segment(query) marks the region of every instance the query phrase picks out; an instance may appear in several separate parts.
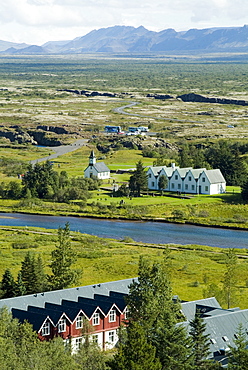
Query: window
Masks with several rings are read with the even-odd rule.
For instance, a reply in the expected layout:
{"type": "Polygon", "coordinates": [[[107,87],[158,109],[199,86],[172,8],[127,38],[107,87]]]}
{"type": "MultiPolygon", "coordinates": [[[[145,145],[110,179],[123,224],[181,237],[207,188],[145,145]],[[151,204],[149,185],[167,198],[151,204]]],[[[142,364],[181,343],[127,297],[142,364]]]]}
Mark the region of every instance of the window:
{"type": "Polygon", "coordinates": [[[114,343],[115,337],[115,331],[110,331],[108,336],[108,340],[110,343],[114,343]]]}
{"type": "Polygon", "coordinates": [[[185,184],[185,190],[188,190],[188,184],[185,184]]]}
{"type": "Polygon", "coordinates": [[[172,183],[171,186],[172,189],[174,189],[174,183],[172,183]]]}
{"type": "Polygon", "coordinates": [[[149,178],[151,178],[151,172],[149,175],[149,178]]]}
{"type": "Polygon", "coordinates": [[[98,313],[94,313],[92,320],[92,325],[95,326],[100,324],[100,314],[98,313]]]}
{"type": "Polygon", "coordinates": [[[208,186],[205,186],[205,191],[208,191],[208,186]]]}
{"type": "Polygon", "coordinates": [[[61,332],[65,332],[66,330],[66,319],[61,319],[58,324],[58,330],[59,334],[61,332]]]}
{"type": "Polygon", "coordinates": [[[156,186],[155,185],[154,181],[153,183],[152,181],[152,187],[156,186]]]}
{"type": "Polygon", "coordinates": [[[211,337],[210,341],[212,344],[216,344],[216,340],[212,338],[211,337]]]}
{"type": "Polygon", "coordinates": [[[94,335],[92,335],[92,343],[98,344],[98,335],[96,334],[94,335]]]}
{"type": "Polygon", "coordinates": [[[228,337],[227,336],[223,336],[222,338],[224,342],[225,340],[225,342],[229,341],[228,337]]]}
{"type": "Polygon", "coordinates": [[[202,182],[205,182],[205,177],[203,177],[202,180],[202,182]]]}
{"type": "Polygon", "coordinates": [[[109,317],[109,322],[115,322],[116,320],[116,311],[117,310],[114,309],[110,310],[109,317]]]}
{"type": "Polygon", "coordinates": [[[193,185],[191,187],[193,191],[195,188],[195,186],[193,185]]]}
{"type": "Polygon", "coordinates": [[[175,180],[178,180],[178,175],[175,175],[175,180]]]}
{"type": "Polygon", "coordinates": [[[127,320],[128,318],[129,312],[128,308],[126,308],[124,314],[124,319],[127,320]]]}
{"type": "Polygon", "coordinates": [[[82,337],[79,337],[75,339],[75,349],[77,352],[80,348],[82,344],[82,337]]]}
{"type": "Polygon", "coordinates": [[[178,189],[181,189],[181,184],[178,184],[178,189]]]}
{"type": "Polygon", "coordinates": [[[43,336],[50,335],[50,322],[48,321],[46,321],[43,326],[41,330],[41,335],[43,336]]]}
{"type": "Polygon", "coordinates": [[[77,317],[76,320],[76,329],[79,329],[83,327],[83,318],[81,315],[77,317]]]}
{"type": "Polygon", "coordinates": [[[191,175],[190,177],[189,175],[189,181],[193,180],[192,179],[191,175]]]}

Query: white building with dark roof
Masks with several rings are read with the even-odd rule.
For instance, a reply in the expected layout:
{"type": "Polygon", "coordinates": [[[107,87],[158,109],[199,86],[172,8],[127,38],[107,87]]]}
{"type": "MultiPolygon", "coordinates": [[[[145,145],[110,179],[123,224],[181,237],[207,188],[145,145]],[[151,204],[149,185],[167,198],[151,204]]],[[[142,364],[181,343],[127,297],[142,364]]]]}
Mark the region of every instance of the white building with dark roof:
{"type": "Polygon", "coordinates": [[[173,163],[171,167],[164,166],[150,167],[147,172],[148,178],[148,189],[153,190],[159,190],[159,180],[160,176],[164,175],[167,179],[167,187],[161,190],[176,192],[194,194],[204,194],[208,195],[219,194],[225,193],[226,187],[226,182],[220,170],[218,169],[207,170],[206,168],[196,169],[191,168],[193,167],[184,168],[180,168],[175,166],[173,163]]]}
{"type": "Polygon", "coordinates": [[[87,168],[85,169],[84,173],[84,177],[87,178],[96,177],[102,180],[111,178],[110,177],[110,169],[106,166],[104,162],[99,162],[97,163],[94,151],[92,150],[90,155],[89,158],[89,164],[87,168]]]}

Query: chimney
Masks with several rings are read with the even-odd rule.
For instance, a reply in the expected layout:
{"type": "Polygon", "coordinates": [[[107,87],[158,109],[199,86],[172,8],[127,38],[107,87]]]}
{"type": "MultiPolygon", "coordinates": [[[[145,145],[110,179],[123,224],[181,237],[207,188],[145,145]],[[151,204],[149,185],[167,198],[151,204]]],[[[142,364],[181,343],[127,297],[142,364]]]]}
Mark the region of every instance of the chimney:
{"type": "Polygon", "coordinates": [[[174,171],[175,169],[175,163],[171,163],[171,166],[174,171]]]}

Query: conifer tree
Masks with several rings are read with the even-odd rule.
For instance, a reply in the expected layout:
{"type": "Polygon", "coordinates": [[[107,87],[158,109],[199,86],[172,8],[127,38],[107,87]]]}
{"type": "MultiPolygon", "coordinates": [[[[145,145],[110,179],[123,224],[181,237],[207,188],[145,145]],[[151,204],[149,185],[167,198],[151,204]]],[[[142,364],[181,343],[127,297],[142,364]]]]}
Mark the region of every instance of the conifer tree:
{"type": "Polygon", "coordinates": [[[234,341],[235,346],[230,346],[229,358],[228,365],[228,370],[247,370],[248,366],[248,340],[246,339],[246,335],[245,330],[242,325],[243,324],[240,324],[237,331],[234,341]]]}
{"type": "Polygon", "coordinates": [[[17,277],[15,292],[16,297],[17,296],[21,296],[26,294],[26,289],[22,279],[22,274],[20,270],[17,277]]]}
{"type": "Polygon", "coordinates": [[[26,294],[31,294],[35,292],[35,269],[34,258],[29,251],[25,256],[24,260],[22,262],[21,270],[20,270],[22,278],[22,280],[26,290],[26,294]]]}
{"type": "Polygon", "coordinates": [[[3,292],[2,298],[10,298],[15,296],[15,292],[16,286],[15,282],[10,270],[8,269],[6,269],[3,275],[1,283],[1,288],[3,292]]]}
{"type": "Polygon", "coordinates": [[[237,274],[236,273],[238,260],[234,249],[233,248],[229,248],[226,253],[225,255],[225,259],[226,271],[224,275],[223,282],[223,291],[225,299],[225,303],[226,303],[228,308],[230,308],[233,303],[234,303],[235,297],[237,278],[237,274]]]}
{"type": "Polygon", "coordinates": [[[51,254],[52,258],[52,261],[50,266],[52,270],[52,274],[50,278],[52,289],[62,289],[66,288],[75,282],[77,278],[77,272],[71,268],[72,264],[76,262],[76,253],[74,253],[71,247],[70,234],[70,229],[68,221],[64,228],[58,228],[58,243],[56,246],[55,250],[53,250],[51,254]]]}
{"type": "Polygon", "coordinates": [[[147,190],[148,183],[147,182],[147,175],[144,168],[141,159],[136,165],[136,169],[133,174],[134,175],[130,176],[129,182],[129,186],[130,192],[134,195],[139,197],[141,193],[141,191],[147,190]]]}
{"type": "Polygon", "coordinates": [[[172,292],[168,270],[168,258],[164,259],[162,263],[158,263],[150,264],[146,259],[140,258],[138,280],[130,285],[130,291],[127,297],[127,302],[129,309],[129,315],[131,322],[136,322],[140,324],[144,330],[148,339],[148,343],[152,345],[156,348],[156,356],[160,361],[162,365],[162,369],[190,369],[191,364],[190,353],[190,341],[188,340],[186,330],[176,326],[178,319],[182,319],[180,309],[180,305],[172,300],[172,292]]]}
{"type": "Polygon", "coordinates": [[[152,344],[148,343],[146,333],[141,323],[136,321],[131,321],[127,328],[127,338],[125,344],[121,343],[118,351],[113,360],[110,364],[112,370],[128,370],[126,369],[135,370],[158,370],[163,369],[158,358],[156,358],[156,348],[152,344]]]}
{"type": "Polygon", "coordinates": [[[194,319],[190,323],[190,329],[189,333],[192,339],[192,345],[193,343],[192,352],[193,356],[192,361],[193,359],[193,365],[192,369],[198,370],[217,369],[221,366],[217,363],[207,359],[207,358],[210,353],[210,343],[209,334],[205,334],[206,328],[206,324],[198,311],[196,311],[194,319]]]}

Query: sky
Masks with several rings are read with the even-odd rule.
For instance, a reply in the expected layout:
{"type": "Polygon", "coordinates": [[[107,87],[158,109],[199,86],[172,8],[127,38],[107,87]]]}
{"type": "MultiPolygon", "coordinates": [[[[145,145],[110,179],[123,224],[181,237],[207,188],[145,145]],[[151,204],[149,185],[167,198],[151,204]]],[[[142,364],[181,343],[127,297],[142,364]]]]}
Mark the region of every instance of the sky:
{"type": "Polygon", "coordinates": [[[240,27],[248,22],[248,2],[244,0],[0,0],[0,40],[14,42],[41,45],[48,41],[69,40],[82,36],[95,29],[104,28],[117,25],[121,25],[138,27],[142,25],[150,31],[160,31],[169,28],[173,28],[177,31],[184,31],[193,28],[201,29],[212,27],[240,27]]]}

